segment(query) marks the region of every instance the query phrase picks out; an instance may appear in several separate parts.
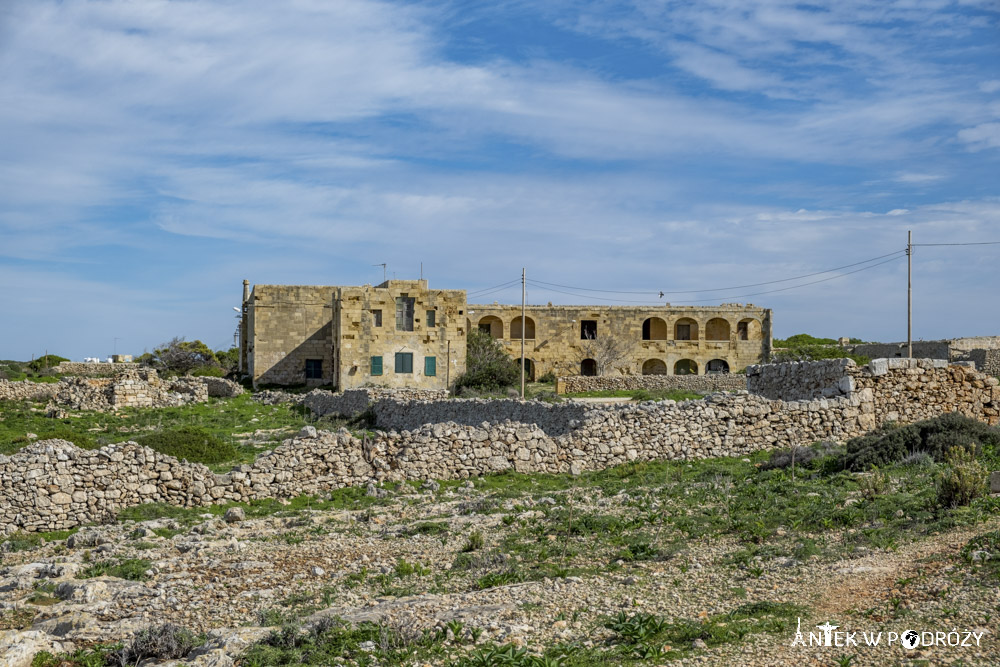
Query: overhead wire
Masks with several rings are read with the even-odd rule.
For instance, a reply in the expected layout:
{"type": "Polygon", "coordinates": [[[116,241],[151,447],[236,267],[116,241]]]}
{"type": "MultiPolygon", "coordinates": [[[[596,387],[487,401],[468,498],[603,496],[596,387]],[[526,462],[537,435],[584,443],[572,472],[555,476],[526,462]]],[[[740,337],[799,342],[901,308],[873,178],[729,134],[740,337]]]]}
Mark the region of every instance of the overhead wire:
{"type": "Polygon", "coordinates": [[[858,266],[896,255],[901,255],[905,253],[905,248],[890,253],[834,268],[784,279],[734,286],[719,288],[688,290],[676,290],[670,291],[656,290],[628,291],[597,289],[579,287],[546,282],[536,280],[537,283],[568,289],[574,289],[579,291],[592,292],[626,294],[646,294],[650,293],[675,294],[686,294],[722,291],[734,289],[742,289],[798,280],[858,266]]]}
{"type": "Polygon", "coordinates": [[[1000,241],[994,241],[992,242],[975,242],[953,243],[915,243],[911,246],[918,247],[947,246],[965,246],[988,245],[1000,245],[1000,241]]]}

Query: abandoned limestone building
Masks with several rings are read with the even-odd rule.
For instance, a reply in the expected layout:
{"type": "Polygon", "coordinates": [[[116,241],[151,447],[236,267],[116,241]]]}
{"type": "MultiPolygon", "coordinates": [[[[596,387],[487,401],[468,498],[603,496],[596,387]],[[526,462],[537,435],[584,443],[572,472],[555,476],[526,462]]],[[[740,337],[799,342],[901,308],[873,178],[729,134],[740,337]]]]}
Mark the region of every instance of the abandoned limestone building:
{"type": "Polygon", "coordinates": [[[240,368],[257,385],[332,385],[342,390],[371,385],[447,389],[465,370],[467,332],[476,329],[489,333],[519,359],[523,328],[527,375],[530,380],[549,373],[560,375],[633,374],[700,374],[738,371],[770,354],[772,335],[772,310],[748,305],[726,304],[716,307],[528,306],[522,322],[521,306],[467,304],[465,290],[432,290],[425,281],[390,280],[376,286],[311,286],[255,285],[252,290],[244,280],[240,335],[240,368]]]}

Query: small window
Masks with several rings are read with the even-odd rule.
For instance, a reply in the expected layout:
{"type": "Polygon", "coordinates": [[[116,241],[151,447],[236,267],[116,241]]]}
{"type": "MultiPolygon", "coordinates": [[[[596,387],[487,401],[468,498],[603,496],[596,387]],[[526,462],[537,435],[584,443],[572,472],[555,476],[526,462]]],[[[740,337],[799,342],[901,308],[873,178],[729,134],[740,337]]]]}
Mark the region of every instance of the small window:
{"type": "Polygon", "coordinates": [[[373,327],[382,327],[382,309],[371,310],[373,321],[373,327]]]}
{"type": "Polygon", "coordinates": [[[581,340],[596,339],[597,337],[597,321],[593,320],[581,320],[581,340]]]}
{"type": "Polygon", "coordinates": [[[430,356],[425,357],[425,361],[424,376],[436,376],[436,357],[430,356]]]}
{"type": "Polygon", "coordinates": [[[396,330],[403,331],[414,331],[414,306],[415,298],[411,297],[398,297],[396,300],[396,330]]]}
{"type": "Polygon", "coordinates": [[[397,373],[408,374],[413,372],[413,353],[395,353],[395,372],[397,373]]]}
{"type": "Polygon", "coordinates": [[[426,325],[429,327],[436,327],[436,310],[428,310],[426,314],[426,325]]]}
{"type": "Polygon", "coordinates": [[[305,375],[306,379],[322,379],[323,375],[322,366],[322,359],[305,359],[305,375]]]}
{"type": "Polygon", "coordinates": [[[381,376],[383,373],[383,360],[382,356],[372,356],[370,362],[370,374],[373,376],[381,376]]]}

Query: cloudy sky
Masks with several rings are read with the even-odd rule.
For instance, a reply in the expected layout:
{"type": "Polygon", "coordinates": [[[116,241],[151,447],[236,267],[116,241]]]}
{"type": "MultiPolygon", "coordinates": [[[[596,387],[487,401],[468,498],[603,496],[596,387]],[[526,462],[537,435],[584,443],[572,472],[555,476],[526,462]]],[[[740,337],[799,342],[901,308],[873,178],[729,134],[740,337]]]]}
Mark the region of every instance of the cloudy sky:
{"type": "MultiPolygon", "coordinates": [[[[520,285],[489,292],[527,270],[531,303],[749,303],[774,308],[777,337],[803,332],[889,341],[906,339],[906,230],[917,243],[1000,242],[1000,7],[995,0],[785,2],[781,0],[408,2],[353,0],[232,1],[6,0],[0,14],[0,358],[25,359],[48,350],[74,359],[116,351],[138,353],[178,334],[222,349],[231,344],[243,278],[253,283],[358,284],[381,282],[384,262],[390,277],[413,279],[423,270],[432,286],[483,291],[469,300],[520,302],[520,285]]],[[[914,254],[914,338],[1000,334],[1000,245],[917,247],[914,254]]]]}

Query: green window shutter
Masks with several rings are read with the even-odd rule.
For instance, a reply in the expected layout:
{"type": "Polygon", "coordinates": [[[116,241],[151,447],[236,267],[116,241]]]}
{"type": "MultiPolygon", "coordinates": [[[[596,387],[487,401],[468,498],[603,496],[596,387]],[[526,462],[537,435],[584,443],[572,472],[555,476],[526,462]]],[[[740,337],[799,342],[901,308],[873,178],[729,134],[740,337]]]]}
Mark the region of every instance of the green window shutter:
{"type": "Polygon", "coordinates": [[[380,356],[371,356],[371,369],[370,374],[373,376],[379,376],[383,374],[383,358],[380,356]]]}
{"type": "Polygon", "coordinates": [[[432,310],[427,311],[426,323],[428,327],[436,327],[436,311],[432,310]]]}
{"type": "Polygon", "coordinates": [[[395,373],[413,373],[413,353],[395,353],[395,373]]]}
{"type": "Polygon", "coordinates": [[[436,376],[436,357],[430,356],[425,357],[425,367],[424,372],[425,376],[436,376]]]}

